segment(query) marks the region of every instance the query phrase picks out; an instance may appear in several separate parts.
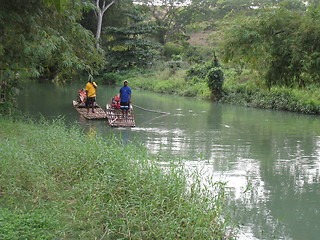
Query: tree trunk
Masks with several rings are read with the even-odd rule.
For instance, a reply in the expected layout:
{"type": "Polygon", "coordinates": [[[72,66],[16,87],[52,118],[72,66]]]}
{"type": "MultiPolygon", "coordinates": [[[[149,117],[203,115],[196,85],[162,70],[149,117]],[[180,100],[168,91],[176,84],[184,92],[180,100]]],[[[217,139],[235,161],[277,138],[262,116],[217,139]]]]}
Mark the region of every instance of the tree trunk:
{"type": "Polygon", "coordinates": [[[101,30],[102,26],[103,16],[106,10],[116,2],[118,0],[113,0],[107,4],[106,5],[106,0],[102,0],[102,7],[100,7],[100,0],[95,0],[96,2],[96,9],[95,11],[97,19],[96,39],[96,45],[97,49],[99,47],[99,43],[101,35],[101,30]]]}
{"type": "Polygon", "coordinates": [[[100,11],[97,15],[97,22],[96,37],[96,45],[97,49],[99,47],[99,43],[101,35],[102,22],[103,16],[100,11]]]}

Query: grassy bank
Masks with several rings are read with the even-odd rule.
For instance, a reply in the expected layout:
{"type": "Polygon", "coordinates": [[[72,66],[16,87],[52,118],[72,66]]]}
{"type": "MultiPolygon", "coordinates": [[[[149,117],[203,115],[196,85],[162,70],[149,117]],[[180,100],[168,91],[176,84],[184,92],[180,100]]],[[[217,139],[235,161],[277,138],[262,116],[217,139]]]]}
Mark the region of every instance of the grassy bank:
{"type": "MultiPolygon", "coordinates": [[[[309,114],[320,114],[320,91],[318,86],[310,86],[303,89],[297,89],[281,87],[274,87],[269,90],[264,89],[259,83],[249,79],[255,79],[256,77],[245,73],[239,75],[231,70],[224,70],[225,82],[223,86],[223,93],[220,102],[245,106],[249,107],[297,112],[309,114]]],[[[156,71],[143,74],[139,74],[132,78],[134,87],[161,93],[177,94],[183,96],[202,98],[206,99],[210,99],[211,95],[210,91],[205,80],[200,78],[186,79],[186,71],[182,70],[172,71],[167,69],[160,71],[156,71]]]]}
{"type": "Polygon", "coordinates": [[[1,142],[0,161],[0,239],[155,239],[232,239],[226,218],[221,216],[224,203],[224,189],[218,184],[204,188],[199,185],[199,176],[195,175],[191,185],[187,183],[190,179],[181,166],[173,162],[164,168],[159,166],[154,157],[141,146],[130,144],[124,145],[116,138],[89,137],[75,127],[68,128],[60,121],[35,123],[33,122],[2,120],[0,122],[0,138],[1,142]],[[208,191],[210,187],[215,187],[216,191],[208,191]]]}
{"type": "Polygon", "coordinates": [[[134,87],[159,93],[163,93],[176,94],[182,96],[192,97],[209,98],[210,96],[210,91],[205,81],[189,82],[185,81],[185,70],[172,71],[169,69],[165,69],[161,71],[148,72],[143,74],[139,74],[133,77],[132,78],[134,87]]]}
{"type": "Polygon", "coordinates": [[[246,83],[241,85],[233,86],[228,88],[224,88],[224,94],[221,102],[240,105],[257,108],[277,110],[282,110],[294,112],[298,112],[308,114],[320,114],[320,107],[319,90],[314,90],[314,91],[306,89],[305,90],[282,88],[275,87],[267,91],[249,86],[246,83]]]}

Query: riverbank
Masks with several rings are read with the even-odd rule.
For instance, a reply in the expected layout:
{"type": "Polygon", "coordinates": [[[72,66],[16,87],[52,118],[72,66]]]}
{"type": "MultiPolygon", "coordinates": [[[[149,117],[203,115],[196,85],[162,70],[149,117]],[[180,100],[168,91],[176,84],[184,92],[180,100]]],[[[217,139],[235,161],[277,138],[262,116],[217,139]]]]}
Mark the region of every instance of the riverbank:
{"type": "Polygon", "coordinates": [[[5,239],[120,239],[232,239],[229,220],[222,211],[225,202],[223,186],[216,183],[206,188],[199,185],[199,176],[189,176],[180,165],[174,161],[159,167],[160,156],[155,159],[144,147],[131,143],[124,145],[115,137],[104,138],[97,136],[93,137],[82,132],[76,127],[68,127],[60,120],[35,122],[31,121],[10,120],[0,119],[1,154],[0,161],[0,195],[1,199],[0,238],[5,239]]]}
{"type": "MultiPolygon", "coordinates": [[[[253,81],[243,80],[251,76],[242,76],[242,80],[236,80],[237,77],[234,72],[227,70],[225,73],[225,82],[223,86],[223,93],[219,102],[257,108],[288,111],[309,114],[320,114],[320,98],[319,100],[320,91],[317,86],[310,86],[303,89],[294,89],[282,87],[274,87],[269,90],[259,87],[259,84],[253,81]]],[[[133,81],[132,86],[143,89],[160,93],[164,93],[175,94],[183,96],[210,99],[211,95],[210,91],[204,79],[196,78],[186,80],[186,70],[171,71],[168,69],[161,71],[144,73],[131,77],[133,81]]]]}

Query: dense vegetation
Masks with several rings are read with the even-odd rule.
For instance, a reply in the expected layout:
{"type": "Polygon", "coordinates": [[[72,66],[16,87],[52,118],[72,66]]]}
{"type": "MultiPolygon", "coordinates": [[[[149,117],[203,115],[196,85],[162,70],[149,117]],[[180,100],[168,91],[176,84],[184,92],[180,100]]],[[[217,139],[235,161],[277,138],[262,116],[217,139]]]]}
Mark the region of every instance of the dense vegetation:
{"type": "Polygon", "coordinates": [[[226,215],[222,215],[226,198],[223,184],[213,182],[211,186],[200,186],[200,175],[194,174],[188,175],[177,161],[170,161],[162,167],[156,161],[167,159],[156,159],[141,146],[130,144],[123,145],[118,139],[112,137],[104,138],[83,133],[76,127],[68,127],[58,120],[51,123],[44,121],[39,123],[7,120],[1,119],[0,124],[1,158],[0,171],[1,204],[0,209],[0,238],[4,240],[23,239],[232,239],[230,223],[226,215]]]}
{"type": "MultiPolygon", "coordinates": [[[[161,6],[150,0],[0,0],[0,115],[13,115],[20,80],[31,78],[59,83],[93,76],[103,84],[117,84],[122,78],[131,78],[131,86],[160,92],[195,97],[211,98],[217,101],[254,107],[292,111],[316,114],[320,113],[319,85],[320,75],[320,6],[317,0],[303,2],[296,0],[218,0],[163,0],[161,6]]],[[[183,170],[173,165],[163,171],[144,149],[131,145],[123,146],[115,139],[90,138],[72,127],[70,131],[62,123],[38,124],[0,120],[1,157],[0,195],[1,199],[0,239],[49,239],[54,237],[81,239],[108,238],[147,239],[204,239],[209,236],[214,239],[230,239],[220,206],[224,203],[223,189],[216,185],[218,192],[216,196],[197,185],[198,181],[189,187],[183,170]]]]}
{"type": "Polygon", "coordinates": [[[17,86],[13,77],[17,73],[23,78],[35,78],[64,82],[92,75],[105,83],[114,84],[124,74],[133,70],[138,80],[137,87],[147,86],[161,86],[151,89],[155,91],[178,93],[189,96],[208,97],[224,102],[240,104],[251,106],[311,113],[319,113],[318,95],[320,54],[319,35],[319,21],[320,7],[317,1],[300,2],[295,0],[275,1],[259,0],[255,1],[239,0],[234,1],[198,0],[189,1],[181,0],[164,0],[161,5],[149,0],[132,1],[128,0],[44,0],[40,1],[24,0],[22,5],[18,0],[9,1],[1,0],[0,25],[1,114],[11,113],[17,86]],[[278,96],[272,93],[281,91],[282,104],[272,104],[278,96]],[[153,83],[143,82],[146,70],[150,73],[153,83]],[[164,80],[157,79],[158,72],[170,72],[164,80]],[[174,89],[176,85],[188,85],[187,89],[183,90],[174,89]],[[218,70],[214,65],[214,59],[219,59],[220,63],[218,70]],[[252,89],[256,89],[262,94],[251,94],[252,89]],[[258,104],[262,96],[266,98],[258,104]]]}

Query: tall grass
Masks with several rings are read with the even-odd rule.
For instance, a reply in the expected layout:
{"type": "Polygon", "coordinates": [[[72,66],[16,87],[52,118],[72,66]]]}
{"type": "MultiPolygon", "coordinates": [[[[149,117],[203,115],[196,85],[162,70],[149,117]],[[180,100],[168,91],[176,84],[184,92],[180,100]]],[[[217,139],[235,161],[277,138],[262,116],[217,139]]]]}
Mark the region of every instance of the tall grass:
{"type": "Polygon", "coordinates": [[[253,86],[249,84],[240,84],[229,87],[224,87],[224,95],[221,101],[227,103],[242,105],[250,107],[260,108],[265,109],[282,110],[294,112],[298,112],[308,114],[320,114],[320,102],[319,95],[317,95],[318,91],[305,90],[285,88],[286,87],[274,87],[267,91],[253,86]]]}
{"type": "Polygon", "coordinates": [[[60,119],[50,123],[45,121],[39,123],[18,121],[14,122],[2,119],[0,123],[0,138],[1,142],[0,161],[0,197],[1,201],[0,216],[0,239],[160,239],[233,239],[229,223],[223,215],[224,195],[223,186],[212,192],[209,187],[200,186],[199,175],[195,174],[189,184],[190,176],[175,160],[165,168],[159,166],[154,156],[150,155],[144,147],[137,144],[122,144],[120,140],[113,137],[107,138],[87,136],[75,127],[67,127],[60,119]]]}
{"type": "Polygon", "coordinates": [[[173,72],[168,69],[163,69],[161,70],[144,74],[139,74],[132,78],[134,87],[161,93],[176,94],[182,96],[192,97],[209,98],[211,93],[205,81],[193,82],[187,82],[185,79],[185,70],[180,69],[173,72]]]}
{"type": "MultiPolygon", "coordinates": [[[[320,108],[319,87],[315,85],[309,86],[304,89],[281,87],[274,87],[269,90],[265,89],[261,81],[257,79],[257,76],[253,73],[246,71],[240,75],[233,70],[228,69],[224,70],[225,82],[223,86],[223,96],[219,101],[223,103],[235,104],[249,107],[297,112],[309,114],[320,114],[320,108]]],[[[211,98],[211,92],[204,78],[197,77],[190,79],[186,79],[185,74],[185,70],[178,70],[174,72],[170,72],[168,68],[156,71],[145,74],[139,74],[132,78],[134,87],[140,88],[156,92],[181,95],[182,96],[195,97],[207,99],[211,98]]]]}

